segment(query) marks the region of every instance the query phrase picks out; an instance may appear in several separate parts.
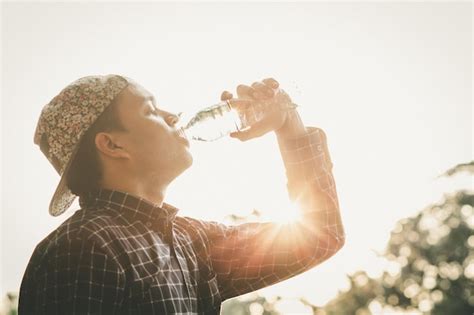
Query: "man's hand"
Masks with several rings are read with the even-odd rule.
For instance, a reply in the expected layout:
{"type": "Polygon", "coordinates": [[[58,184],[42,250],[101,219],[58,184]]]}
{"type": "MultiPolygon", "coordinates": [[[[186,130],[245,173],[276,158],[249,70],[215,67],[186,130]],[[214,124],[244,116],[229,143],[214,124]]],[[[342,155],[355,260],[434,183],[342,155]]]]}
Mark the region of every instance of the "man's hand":
{"type": "Polygon", "coordinates": [[[231,133],[230,136],[240,140],[245,141],[262,136],[270,131],[274,131],[279,136],[296,136],[305,130],[302,124],[296,109],[290,107],[293,105],[290,97],[286,92],[279,88],[279,84],[274,78],[268,78],[259,82],[255,82],[250,86],[240,84],[237,88],[237,98],[233,98],[232,92],[224,91],[221,95],[221,100],[228,100],[230,104],[245,116],[252,116],[252,110],[251,106],[260,103],[264,103],[268,106],[261,120],[255,121],[250,120],[250,128],[237,132],[231,133]],[[295,114],[299,118],[295,120],[295,114]],[[300,133],[294,133],[295,130],[300,133]]]}

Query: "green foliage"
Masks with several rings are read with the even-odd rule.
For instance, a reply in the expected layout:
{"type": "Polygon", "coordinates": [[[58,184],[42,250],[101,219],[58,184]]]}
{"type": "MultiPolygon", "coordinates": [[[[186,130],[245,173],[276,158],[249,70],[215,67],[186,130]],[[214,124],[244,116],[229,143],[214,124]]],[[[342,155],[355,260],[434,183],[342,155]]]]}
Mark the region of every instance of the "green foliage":
{"type": "MultiPolygon", "coordinates": [[[[414,217],[399,220],[391,234],[384,256],[398,265],[399,269],[384,272],[379,279],[370,279],[363,270],[350,276],[351,287],[349,291],[340,294],[324,307],[324,314],[369,314],[368,307],[373,300],[378,301],[383,306],[390,306],[394,309],[417,310],[424,314],[441,315],[472,315],[474,311],[474,237],[473,233],[474,221],[474,196],[473,191],[462,191],[445,194],[442,201],[427,207],[414,217]]],[[[458,165],[446,172],[444,176],[451,176],[462,171],[474,172],[474,162],[458,165]]]]}
{"type": "Polygon", "coordinates": [[[370,314],[368,307],[369,303],[377,297],[384,293],[384,288],[378,281],[370,278],[365,271],[358,271],[348,277],[350,282],[350,291],[340,293],[337,297],[328,303],[318,312],[314,312],[314,314],[334,315],[349,314],[356,314],[357,311],[360,314],[370,314]]]}
{"type": "Polygon", "coordinates": [[[384,296],[387,303],[393,301],[404,307],[415,306],[421,310],[434,315],[453,314],[472,314],[474,307],[474,289],[472,282],[474,278],[473,225],[472,218],[469,225],[468,219],[473,217],[474,194],[464,191],[446,195],[443,202],[430,206],[414,218],[400,222],[400,231],[393,232],[387,251],[388,257],[402,264],[400,275],[393,277],[385,272],[382,280],[385,287],[385,292],[384,296]],[[471,247],[467,242],[471,236],[471,247]]]}
{"type": "Polygon", "coordinates": [[[275,309],[275,305],[281,298],[277,296],[276,301],[269,301],[264,297],[255,295],[246,299],[231,299],[227,301],[222,304],[221,314],[244,315],[252,315],[256,314],[261,315],[281,315],[275,309]]]}
{"type": "Polygon", "coordinates": [[[8,315],[16,315],[18,314],[17,310],[18,306],[18,295],[15,293],[10,292],[6,294],[6,295],[3,302],[4,303],[4,307],[0,307],[0,314],[3,315],[3,314],[8,315]],[[2,310],[6,310],[6,313],[2,313],[2,310]]]}
{"type": "Polygon", "coordinates": [[[438,178],[444,176],[452,176],[462,172],[467,172],[471,174],[474,174],[474,161],[472,161],[468,163],[463,163],[459,164],[443,173],[444,174],[439,175],[438,178]]]}

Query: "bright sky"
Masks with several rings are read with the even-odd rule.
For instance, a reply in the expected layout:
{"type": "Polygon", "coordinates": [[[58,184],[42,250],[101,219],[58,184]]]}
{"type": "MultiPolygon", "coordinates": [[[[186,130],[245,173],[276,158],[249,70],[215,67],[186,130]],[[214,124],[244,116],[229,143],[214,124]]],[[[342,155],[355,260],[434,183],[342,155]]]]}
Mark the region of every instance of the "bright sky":
{"type": "MultiPolygon", "coordinates": [[[[293,296],[305,295],[309,301],[322,305],[347,285],[346,274],[362,268],[376,276],[385,265],[376,258],[374,251],[382,251],[397,220],[414,214],[430,203],[438,201],[444,192],[471,185],[467,176],[435,181],[434,177],[454,165],[472,160],[472,3],[349,3],[344,4],[304,3],[295,4],[275,3],[168,4],[160,3],[134,4],[90,3],[58,4],[50,3],[24,4],[2,3],[2,156],[1,251],[0,294],[18,289],[26,265],[35,246],[79,207],[76,202],[66,215],[53,219],[46,210],[59,178],[33,141],[34,130],[42,107],[69,83],[85,75],[116,73],[131,77],[155,95],[159,105],[170,110],[191,112],[217,102],[222,91],[271,76],[277,79],[299,105],[305,125],[320,127],[326,131],[347,240],[345,247],[331,259],[303,275],[263,290],[261,294],[293,296]]],[[[193,146],[194,165],[169,188],[166,201],[179,207],[181,215],[221,221],[230,213],[245,215],[257,207],[268,217],[279,211],[289,211],[284,170],[274,135],[244,143],[231,138],[193,146]]]]}

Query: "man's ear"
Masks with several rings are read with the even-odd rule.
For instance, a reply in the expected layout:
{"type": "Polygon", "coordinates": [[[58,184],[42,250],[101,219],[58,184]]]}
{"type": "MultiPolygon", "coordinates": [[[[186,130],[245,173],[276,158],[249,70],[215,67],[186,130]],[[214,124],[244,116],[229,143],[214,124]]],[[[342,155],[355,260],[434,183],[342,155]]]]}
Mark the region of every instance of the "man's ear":
{"type": "Polygon", "coordinates": [[[111,158],[129,158],[130,156],[126,149],[121,146],[117,138],[109,133],[104,132],[100,132],[96,134],[95,140],[95,144],[98,151],[103,154],[111,158]]]}

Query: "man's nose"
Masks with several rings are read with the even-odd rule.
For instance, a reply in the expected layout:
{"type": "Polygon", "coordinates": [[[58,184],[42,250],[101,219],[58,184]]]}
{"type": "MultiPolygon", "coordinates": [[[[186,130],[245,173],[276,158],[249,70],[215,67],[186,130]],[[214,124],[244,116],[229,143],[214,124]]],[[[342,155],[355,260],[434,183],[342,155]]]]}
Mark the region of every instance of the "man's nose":
{"type": "Polygon", "coordinates": [[[181,115],[182,115],[182,112],[181,112],[177,114],[172,114],[167,116],[165,120],[168,125],[172,127],[176,125],[177,124],[179,120],[181,115]]]}

